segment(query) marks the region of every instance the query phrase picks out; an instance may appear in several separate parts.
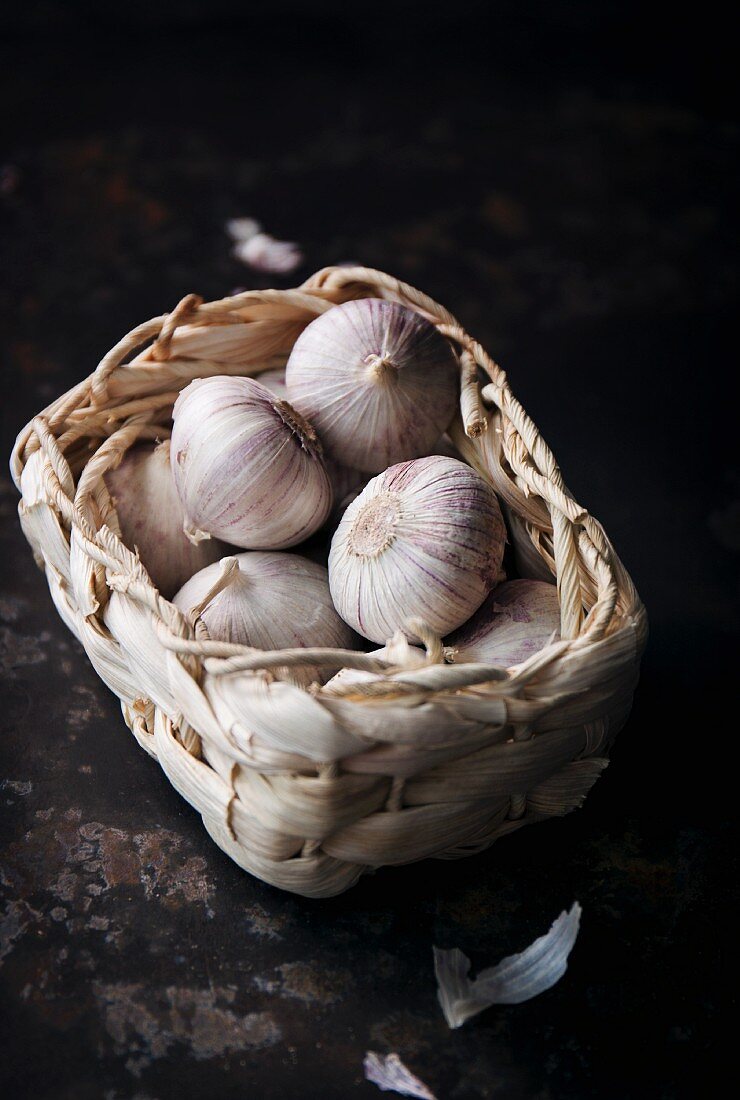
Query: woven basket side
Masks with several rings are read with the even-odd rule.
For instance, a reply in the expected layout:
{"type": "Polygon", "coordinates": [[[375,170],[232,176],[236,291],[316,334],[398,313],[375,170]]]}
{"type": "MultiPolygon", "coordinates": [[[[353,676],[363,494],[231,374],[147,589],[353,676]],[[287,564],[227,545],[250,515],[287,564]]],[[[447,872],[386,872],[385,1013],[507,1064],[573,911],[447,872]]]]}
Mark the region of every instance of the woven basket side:
{"type": "Polygon", "coordinates": [[[605,766],[609,744],[627,716],[646,632],[645,615],[634,587],[599,524],[570,496],[550,450],[511,392],[505,375],[448,311],[408,285],[371,269],[326,269],[294,291],[253,291],[208,304],[191,294],[171,313],[140,325],[115,346],[90,377],[48,407],[19,434],[11,466],[21,493],[21,522],[63,620],[79,638],[102,679],[121,699],[125,719],[141,746],[157,759],[173,785],[200,813],[211,836],[240,866],[284,889],[319,897],[345,890],[368,868],[433,856],[456,857],[480,850],[520,825],[576,809],[605,766]],[[157,593],[137,556],[124,543],[103,477],[135,442],[168,436],[172,406],[179,390],[193,378],[221,374],[252,375],[284,363],[295,339],[309,321],[338,302],[373,295],[399,301],[427,315],[458,352],[461,375],[460,411],[450,432],[461,455],[490,482],[502,500],[521,573],[557,580],[563,638],[512,671],[483,665],[444,665],[440,641],[422,630],[428,664],[414,670],[357,653],[301,649],[268,654],[211,640],[157,593]],[[323,664],[361,668],[375,674],[367,683],[311,692],[272,677],[270,668],[323,664]],[[481,391],[476,378],[481,369],[489,380],[481,391]]]}

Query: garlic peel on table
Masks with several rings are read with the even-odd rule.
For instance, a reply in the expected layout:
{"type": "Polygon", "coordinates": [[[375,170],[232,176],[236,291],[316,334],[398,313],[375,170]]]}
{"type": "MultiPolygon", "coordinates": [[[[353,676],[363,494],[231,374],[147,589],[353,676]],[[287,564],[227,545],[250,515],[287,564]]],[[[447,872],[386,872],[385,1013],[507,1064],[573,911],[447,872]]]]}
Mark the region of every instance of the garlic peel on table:
{"type": "Polygon", "coordinates": [[[498,965],[482,970],[474,980],[469,979],[470,961],[459,949],[443,950],[434,947],[435,972],[438,985],[438,998],[448,1026],[453,1029],[458,1028],[474,1015],[495,1004],[509,1005],[522,1003],[544,992],[558,982],[567,969],[568,958],[577,938],[582,910],[578,902],[574,902],[570,910],[562,912],[546,933],[521,952],[504,958],[498,965]]]}

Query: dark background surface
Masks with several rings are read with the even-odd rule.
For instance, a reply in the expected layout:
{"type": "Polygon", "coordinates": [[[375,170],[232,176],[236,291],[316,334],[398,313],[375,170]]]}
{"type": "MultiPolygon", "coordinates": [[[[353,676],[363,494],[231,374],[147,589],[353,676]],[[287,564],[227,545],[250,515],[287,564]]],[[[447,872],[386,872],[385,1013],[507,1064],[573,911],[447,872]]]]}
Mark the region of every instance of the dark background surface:
{"type": "Polygon", "coordinates": [[[515,392],[551,443],[574,493],[606,526],[648,606],[652,632],[634,712],[583,812],[515,834],[478,858],[381,871],[339,899],[312,903],[268,888],[233,866],[126,730],[119,709],[57,617],[16,522],[16,493],[7,477],[0,482],[0,634],[4,899],[0,917],[2,1074],[9,1097],[162,1100],[169,1097],[359,1098],[380,1095],[361,1075],[366,1050],[396,1051],[442,1100],[700,1096],[730,1004],[736,866],[729,753],[737,736],[736,683],[740,474],[733,463],[738,419],[727,389],[735,365],[737,121],[731,111],[731,38],[704,7],[691,24],[625,4],[457,4],[443,17],[423,5],[270,4],[182,4],[36,4],[3,15],[1,177],[3,454],[26,419],[86,374],[121,334],[194,290],[209,299],[239,286],[291,285],[325,263],[352,260],[390,270],[446,304],[506,368],[515,392]],[[430,946],[460,946],[480,967],[522,948],[576,897],[584,905],[583,927],[564,980],[526,1005],[490,1010],[457,1032],[449,1032],[436,1005],[430,946]],[[293,278],[255,276],[231,257],[223,222],[233,215],[257,216],[271,233],[302,243],[307,263],[293,278]]]}

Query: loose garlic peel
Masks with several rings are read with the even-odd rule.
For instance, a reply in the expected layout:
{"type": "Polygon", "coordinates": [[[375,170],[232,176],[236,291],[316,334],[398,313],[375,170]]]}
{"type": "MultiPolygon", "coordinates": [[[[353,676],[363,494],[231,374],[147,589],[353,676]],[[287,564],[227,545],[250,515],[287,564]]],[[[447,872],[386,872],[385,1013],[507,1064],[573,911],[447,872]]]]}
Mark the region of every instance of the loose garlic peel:
{"type": "Polygon", "coordinates": [[[448,1025],[452,1030],[461,1027],[467,1020],[493,1005],[509,1005],[523,1003],[546,991],[559,981],[566,971],[569,957],[578,935],[582,910],[579,902],[574,902],[570,910],[562,912],[545,934],[539,937],[520,953],[505,957],[496,966],[480,971],[475,980],[469,977],[471,962],[458,948],[447,950],[433,948],[434,963],[438,989],[438,999],[448,1025]]]}
{"type": "Polygon", "coordinates": [[[285,369],[289,401],[313,423],[331,458],[354,469],[377,473],[394,463],[426,454],[450,424],[455,412],[459,390],[459,367],[452,347],[422,315],[399,304],[379,299],[359,299],[333,307],[310,323],[296,341],[285,369]]]}
{"type": "Polygon", "coordinates": [[[329,559],[329,581],[334,604],[347,623],[370,640],[382,643],[399,629],[413,638],[418,636],[407,629],[408,620],[416,615],[430,632],[443,636],[462,623],[478,608],[499,576],[505,541],[505,528],[496,496],[487,483],[466,464],[444,456],[431,456],[395,465],[371,481],[347,509],[333,538],[329,559]]]}
{"type": "Polygon", "coordinates": [[[195,542],[217,536],[237,546],[258,549],[281,549],[301,543],[322,525],[330,513],[333,492],[314,429],[297,410],[252,378],[224,376],[195,380],[181,392],[174,407],[171,458],[175,482],[187,519],[185,531],[195,542]]]}
{"type": "MultiPolygon", "coordinates": [[[[326,568],[295,554],[260,551],[251,551],[231,557],[202,570],[188,581],[172,600],[193,625],[202,621],[211,639],[240,644],[267,651],[300,648],[355,649],[356,645],[351,631],[338,615],[331,601],[326,568]]],[[[276,677],[306,686],[314,681],[324,682],[337,669],[299,666],[289,669],[282,667],[271,670],[276,677]]]]}

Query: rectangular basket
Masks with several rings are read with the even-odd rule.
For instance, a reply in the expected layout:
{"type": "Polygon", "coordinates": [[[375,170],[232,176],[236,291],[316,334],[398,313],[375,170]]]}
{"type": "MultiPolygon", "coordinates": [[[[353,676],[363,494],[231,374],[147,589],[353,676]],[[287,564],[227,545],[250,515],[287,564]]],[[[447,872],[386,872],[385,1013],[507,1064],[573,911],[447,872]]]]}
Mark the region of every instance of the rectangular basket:
{"type": "Polygon", "coordinates": [[[628,716],[647,630],[644,607],[601,526],[569,494],[551,452],[509,388],[505,375],[448,311],[426,296],[386,274],[364,268],[327,268],[296,289],[251,291],[209,304],[190,294],[173,312],[140,325],[118,343],[89,377],[45,409],[20,433],[12,457],[12,472],[21,494],[20,520],[62,619],[80,641],[101,678],[120,699],[125,719],[140,745],[157,760],[174,786],[201,814],[210,836],[242,867],[277,887],[309,896],[329,896],[345,890],[369,869],[431,857],[451,858],[478,852],[517,827],[578,808],[605,765],[609,744],[628,716]],[[343,655],[344,664],[376,673],[371,687],[335,695],[274,678],[269,669],[293,665],[330,663],[328,650],[264,652],[198,637],[180,612],[157,592],[136,554],[124,544],[103,476],[134,442],[168,436],[177,392],[195,377],[230,374],[252,376],[283,365],[297,336],[312,319],[335,304],[362,297],[384,297],[417,310],[434,323],[457,351],[461,374],[460,410],[449,432],[461,456],[493,486],[503,507],[519,575],[556,581],[561,611],[561,639],[510,671],[480,664],[446,665],[438,639],[427,639],[428,664],[404,669],[356,652],[343,655]],[[479,370],[489,379],[481,391],[479,370]]]}

